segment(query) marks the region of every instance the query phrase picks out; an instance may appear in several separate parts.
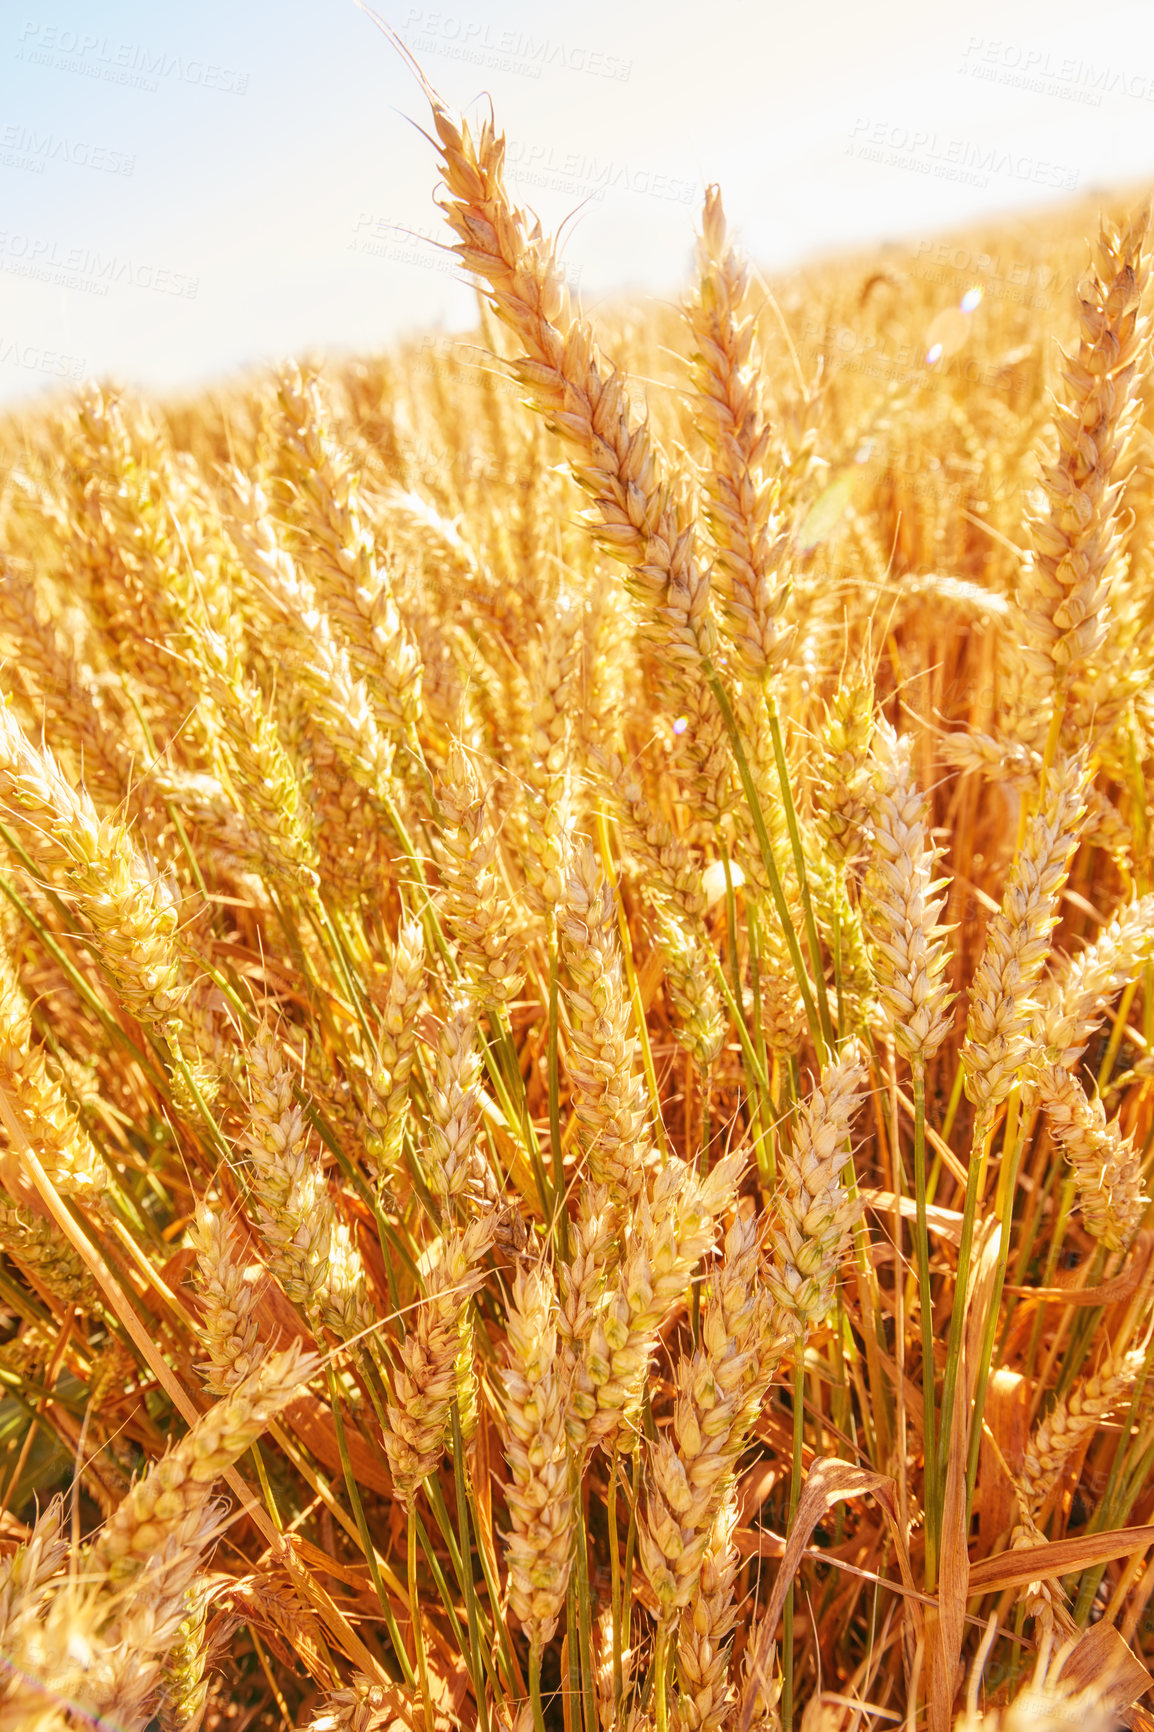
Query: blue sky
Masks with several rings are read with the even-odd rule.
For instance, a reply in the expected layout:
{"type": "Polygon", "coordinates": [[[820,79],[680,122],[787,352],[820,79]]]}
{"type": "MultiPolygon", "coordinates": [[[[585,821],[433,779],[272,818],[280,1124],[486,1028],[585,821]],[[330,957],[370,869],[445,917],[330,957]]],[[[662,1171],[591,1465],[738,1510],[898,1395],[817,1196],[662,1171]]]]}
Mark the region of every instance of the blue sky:
{"type": "MultiPolygon", "coordinates": [[[[669,296],[686,276],[701,188],[716,179],[751,254],[772,269],[831,247],[934,234],[986,212],[1026,209],[1105,186],[1154,180],[1154,8],[1146,4],[990,3],[756,4],[751,0],[588,0],[580,9],[518,0],[461,0],[452,7],[400,0],[381,7],[449,104],[475,113],[488,94],[508,135],[512,184],[554,230],[564,222],[565,259],[587,306],[622,289],[669,296]]],[[[0,402],[40,393],[84,372],[171,391],[297,351],[378,350],[409,331],[468,325],[474,302],[431,237],[440,237],[432,151],[412,122],[426,123],[420,92],[395,50],[351,0],[203,0],[184,8],[138,0],[8,0],[0,12],[0,402]]]]}

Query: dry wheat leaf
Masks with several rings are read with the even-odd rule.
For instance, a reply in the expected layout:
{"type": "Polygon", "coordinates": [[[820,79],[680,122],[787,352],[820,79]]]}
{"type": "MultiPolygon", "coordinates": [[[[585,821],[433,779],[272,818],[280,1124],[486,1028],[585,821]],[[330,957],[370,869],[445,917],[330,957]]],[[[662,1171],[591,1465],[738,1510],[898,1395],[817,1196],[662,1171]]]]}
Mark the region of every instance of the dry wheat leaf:
{"type": "Polygon", "coordinates": [[[1011,1528],[1016,1518],[1017,1498],[1012,1475],[1020,1466],[1029,1435],[1030,1382],[1019,1373],[999,1366],[992,1374],[987,1388],[974,1509],[983,1546],[988,1549],[1011,1528]]]}
{"type": "Polygon", "coordinates": [[[993,1294],[1002,1235],[1002,1223],[994,1217],[988,1217],[975,1231],[970,1277],[966,1294],[965,1378],[959,1377],[958,1390],[966,1392],[965,1404],[967,1417],[966,1434],[962,1447],[964,1455],[969,1443],[968,1409],[974,1395],[981,1358],[982,1339],[993,1294]]]}
{"type": "Polygon", "coordinates": [[[1023,1548],[971,1564],[969,1588],[972,1595],[996,1592],[1037,1580],[1051,1580],[1119,1558],[1154,1545],[1154,1524],[1085,1535],[1023,1548]]]}
{"type": "MultiPolygon", "coordinates": [[[[963,1218],[960,1212],[937,1205],[929,1204],[926,1209],[927,1228],[939,1237],[956,1245],[960,1244],[963,1218]]],[[[899,1198],[892,1192],[881,1190],[866,1190],[862,1193],[867,1206],[877,1213],[892,1215],[896,1205],[903,1219],[917,1221],[916,1199],[904,1196],[899,1198]]]]}
{"type": "Polygon", "coordinates": [[[748,1677],[736,1720],[736,1732],[749,1732],[761,1683],[768,1678],[773,1639],[786,1596],[818,1521],[840,1500],[869,1493],[878,1499],[894,1537],[903,1579],[913,1589],[913,1580],[898,1520],[895,1482],[889,1476],[864,1470],[837,1458],[815,1460],[804,1485],[768,1606],[752,1641],[747,1662],[748,1677]]]}
{"type": "Polygon", "coordinates": [[[875,1496],[895,1531],[897,1527],[896,1486],[889,1476],[868,1471],[836,1458],[825,1458],[814,1462],[805,1482],[766,1613],[766,1621],[775,1628],[789,1585],[793,1580],[814,1528],[824,1515],[839,1501],[869,1493],[875,1496]]]}
{"type": "Polygon", "coordinates": [[[1083,1635],[1062,1665],[1060,1676],[1082,1690],[1092,1687],[1101,1694],[1104,1704],[1116,1712],[1124,1712],[1149,1689],[1153,1680],[1148,1670],[1134,1654],[1119,1632],[1111,1625],[1099,1621],[1083,1635]]]}
{"type": "MultiPolygon", "coordinates": [[[[958,1397],[952,1407],[947,1470],[943,1499],[937,1611],[926,1614],[926,1657],[928,1665],[928,1713],[930,1732],[946,1732],[950,1724],[953,1700],[963,1673],[961,1660],[969,1579],[966,1507],[966,1467],[969,1433],[968,1403],[958,1397]]],[[[968,1352],[964,1342],[958,1390],[968,1389],[968,1352]]],[[[976,1289],[981,1290],[983,1279],[981,1265],[976,1289]]]]}
{"type": "MultiPolygon", "coordinates": [[[[284,1427],[330,1474],[340,1478],[342,1465],[329,1404],[307,1393],[286,1410],[282,1422],[284,1427]]],[[[392,1481],[378,1454],[357,1430],[346,1426],[346,1444],[357,1482],[390,1498],[393,1491],[392,1481]]]]}

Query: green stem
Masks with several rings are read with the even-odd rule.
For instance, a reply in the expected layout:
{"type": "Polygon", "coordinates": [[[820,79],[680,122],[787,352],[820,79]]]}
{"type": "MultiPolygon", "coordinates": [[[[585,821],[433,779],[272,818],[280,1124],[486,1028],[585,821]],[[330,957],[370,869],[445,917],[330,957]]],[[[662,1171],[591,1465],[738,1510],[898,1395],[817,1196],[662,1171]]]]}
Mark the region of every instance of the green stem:
{"type": "MultiPolygon", "coordinates": [[[[772,1098],[768,1075],[762,1067],[751,1041],[738,1005],[734,999],[720,959],[711,947],[709,952],[717,977],[720,990],[731,1016],[743,1050],[743,1054],[751,1077],[764,1098],[772,1098]]],[[[763,1103],[759,1100],[759,1112],[763,1103]]]]}
{"type": "Polygon", "coordinates": [[[283,1524],[274,1497],[259,1443],[253,1443],[250,1451],[266,1506],[273,1524],[278,1532],[283,1532],[283,1524]]]}
{"type": "Polygon", "coordinates": [[[452,1567],[463,1597],[465,1591],[464,1579],[465,1575],[463,1561],[437,1476],[431,1474],[424,1484],[437,1525],[445,1541],[452,1567]]]}
{"type": "Polygon", "coordinates": [[[355,1015],[366,1040],[371,1046],[373,1038],[365,1012],[363,996],[358,986],[352,961],[346,954],[340,933],[322,897],[318,895],[304,903],[305,913],[328,952],[346,992],[349,1006],[355,1015]]]}
{"type": "Polygon", "coordinates": [[[576,1530],[575,1534],[579,1649],[582,1701],[585,1724],[588,1732],[596,1732],[598,1721],[595,1689],[593,1680],[590,1635],[592,1620],[590,1590],[588,1572],[588,1546],[581,1486],[577,1468],[574,1462],[571,1467],[574,1483],[574,1505],[576,1512],[576,1530]]]}
{"type": "Polygon", "coordinates": [[[578,1648],[578,1619],[575,1571],[571,1571],[566,1594],[566,1640],[564,1648],[568,1658],[568,1689],[566,1727],[572,1728],[572,1732],[583,1732],[583,1725],[580,1709],[582,1700],[578,1648]]]}
{"type": "MultiPolygon", "coordinates": [[[[793,1448],[791,1464],[787,1540],[791,1531],[800,1499],[804,1434],[804,1366],[805,1338],[799,1334],[796,1346],[793,1392],[793,1448]]],[[[794,1704],[794,1585],[791,1580],[785,1596],[783,1611],[783,1683],[781,1715],[783,1732],[792,1732],[794,1704]]]]}
{"type": "MultiPolygon", "coordinates": [[[[345,1485],[363,1551],[387,1630],[403,1674],[411,1679],[411,1670],[381,1575],[376,1551],[368,1525],[349,1453],[341,1405],[340,1391],[334,1366],[330,1360],[326,1368],[332,1416],[345,1485]]],[[[410,1535],[413,1530],[410,1520],[410,1535]]]]}
{"type": "Polygon", "coordinates": [[[418,1593],[416,1561],[417,1555],[417,1540],[415,1510],[411,1508],[408,1513],[407,1558],[407,1574],[410,1617],[412,1626],[418,1678],[424,1706],[426,1732],[435,1732],[434,1712],[430,1691],[418,1593]]]}
{"type": "MultiPolygon", "coordinates": [[[[1053,1286],[1075,1194],[1073,1176],[1061,1181],[1051,1229],[1051,1239],[1041,1278],[1041,1286],[1053,1286]]],[[[1044,1331],[1046,1311],[1044,1306],[1038,1304],[1025,1360],[1024,1374],[1028,1381],[1033,1380],[1044,1331]]]]}
{"type": "Polygon", "coordinates": [[[619,1718],[624,1691],[622,1658],[621,1625],[622,1601],[621,1561],[618,1552],[617,1504],[617,1484],[619,1469],[619,1455],[615,1444],[611,1460],[607,1501],[607,1517],[610,1551],[614,1702],[616,1712],[619,1718]]]}
{"type": "Polygon", "coordinates": [[[565,1177],[560,1117],[558,963],[555,920],[550,916],[549,953],[547,1076],[553,1194],[554,1224],[558,1256],[564,1257],[566,1248],[565,1177]]]}
{"type": "Polygon", "coordinates": [[[166,799],[164,803],[166,811],[174,827],[183,852],[189,865],[196,886],[202,898],[207,902],[209,898],[209,893],[198,863],[189,841],[178,811],[172,802],[166,799]]]}
{"type": "Polygon", "coordinates": [[[703,663],[703,669],[726,726],[775,905],[796,974],[811,1038],[824,1061],[827,1046],[819,1019],[810,982],[778,870],[760,802],[732,707],[720,679],[707,658],[703,663]]]}
{"type": "MultiPolygon", "coordinates": [[[[1132,1499],[1145,1480],[1154,1454],[1154,1445],[1140,1457],[1137,1474],[1125,1475],[1125,1465],[1133,1453],[1133,1446],[1137,1438],[1136,1426],[1154,1353],[1154,1343],[1147,1351],[1143,1369],[1132,1390],[1130,1403],[1112,1460],[1105,1488],[1087,1526],[1088,1533],[1125,1525],[1132,1499]]],[[[1076,1623],[1085,1628],[1093,1600],[1105,1573],[1106,1565],[1101,1564],[1083,1573],[1073,1614],[1076,1623]]]]}
{"type": "Polygon", "coordinates": [[[709,1160],[712,1137],[711,1110],[710,1100],[711,1090],[711,1070],[707,1065],[700,1068],[701,1110],[702,1116],[700,1170],[703,1177],[707,1175],[709,1170],[709,1160]]]}
{"type": "MultiPolygon", "coordinates": [[[[516,1688],[516,1678],[505,1620],[501,1612],[501,1596],[492,1572],[485,1547],[479,1541],[476,1547],[493,1621],[493,1637],[490,1633],[489,1621],[480,1604],[474,1605],[479,1627],[481,1653],[488,1670],[489,1664],[488,1656],[495,1638],[505,1679],[506,1694],[512,1695],[516,1688]]],[[[466,1478],[465,1487],[467,1500],[474,1496],[466,1478]]],[[[477,1521],[475,1506],[473,1522],[477,1521]]]]}
{"type": "Polygon", "coordinates": [[[733,976],[733,986],[735,1001],[740,1005],[742,997],[740,959],[738,949],[736,911],[736,899],[728,848],[721,846],[721,858],[726,884],[726,906],[727,938],[730,956],[730,964],[733,976]]]}
{"type": "Polygon", "coordinates": [[[634,1448],[632,1479],[630,1489],[629,1522],[627,1530],[622,1587],[622,1635],[624,1647],[629,1647],[632,1621],[632,1590],[633,1568],[637,1538],[637,1518],[641,1463],[640,1446],[634,1448]]]}
{"type": "Polygon", "coordinates": [[[981,1355],[976,1383],[967,1468],[967,1517],[972,1506],[978,1467],[984,1405],[991,1368],[1003,1287],[1007,1270],[1017,1174],[1022,1150],[1021,1135],[1015,1135],[1012,1149],[1003,1151],[1001,1182],[1001,1236],[993,1284],[983,1328],[981,1355]]]}
{"type": "Polygon", "coordinates": [[[805,919],[807,943],[816,991],[823,1036],[831,1052],[834,1047],[834,1035],[830,1015],[820,945],[808,882],[804,853],[790,782],[780,725],[775,704],[767,698],[767,707],[775,760],[782,796],[783,807],[792,850],[805,919]]]}
{"type": "MultiPolygon", "coordinates": [[[[1105,1313],[1104,1306],[1079,1308],[1075,1315],[1075,1320],[1070,1328],[1070,1342],[1062,1360],[1062,1368],[1055,1387],[1056,1398],[1061,1401],[1068,1395],[1079,1375],[1086,1359],[1097,1339],[1100,1326],[1105,1313]]],[[[1086,1286],[1096,1286],[1103,1277],[1108,1254],[1100,1243],[1092,1254],[1086,1280],[1086,1286]]]]}
{"type": "Polygon", "coordinates": [[[451,1410],[454,1474],[461,1553],[464,1567],[466,1608],[469,1637],[471,1678],[473,1686],[479,1732],[488,1732],[489,1726],[480,1639],[478,1610],[472,1567],[472,1552],[463,1448],[458,1402],[454,1397],[451,1410]]]}
{"type": "Polygon", "coordinates": [[[944,1376],[939,1431],[939,1481],[947,1466],[944,1453],[948,1447],[961,1357],[962,1336],[973,1243],[978,1186],[987,1144],[993,1134],[993,1114],[988,1109],[980,1113],[975,1124],[964,1204],[957,1270],[944,1376]]]}
{"type": "MultiPolygon", "coordinates": [[[[760,960],[760,937],[756,899],[751,897],[746,900],[753,1012],[753,1043],[762,1075],[769,1077],[769,1065],[762,1018],[760,960]]],[[[759,1090],[755,1097],[755,1144],[759,1173],[763,1189],[770,1190],[776,1181],[776,1162],[770,1125],[765,1118],[766,1094],[759,1090]]]]}
{"type": "Polygon", "coordinates": [[[541,1699],[541,1643],[535,1640],[530,1649],[529,1667],[530,1679],[530,1693],[534,1732],[545,1732],[541,1699]]]}
{"type": "Polygon", "coordinates": [[[924,1056],[920,1054],[914,1061],[913,1078],[915,1117],[914,1161],[916,1201],[916,1238],[922,1347],[926,1524],[925,1541],[926,1590],[932,1594],[936,1589],[941,1516],[938,1468],[935,1437],[935,1365],[927,1207],[924,1056]]]}
{"type": "Polygon", "coordinates": [[[656,1732],[668,1732],[668,1724],[666,1694],[666,1674],[668,1662],[668,1625],[663,1617],[658,1624],[654,1665],[655,1711],[656,1732]]]}
{"type": "MultiPolygon", "coordinates": [[[[417,1530],[417,1538],[424,1555],[448,1619],[453,1639],[458,1649],[463,1652],[466,1638],[456,1614],[454,1598],[451,1594],[435,1548],[420,1516],[414,1512],[417,1530]]],[[[433,1481],[431,1476],[425,1483],[426,1490],[433,1481]]]]}
{"type": "Polygon", "coordinates": [[[179,1075],[188,1091],[209,1134],[209,1138],[217,1153],[228,1160],[232,1152],[211,1110],[194,1078],[188,1062],[175,1046],[170,1053],[174,1073],[179,1075]]]}

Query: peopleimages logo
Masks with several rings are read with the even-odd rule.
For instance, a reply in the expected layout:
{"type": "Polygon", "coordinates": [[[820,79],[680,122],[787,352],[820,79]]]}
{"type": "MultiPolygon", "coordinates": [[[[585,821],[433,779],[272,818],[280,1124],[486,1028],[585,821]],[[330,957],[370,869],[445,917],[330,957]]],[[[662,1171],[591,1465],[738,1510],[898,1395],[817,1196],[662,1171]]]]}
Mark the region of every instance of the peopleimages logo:
{"type": "Polygon", "coordinates": [[[970,36],[959,70],[968,76],[1092,106],[1100,106],[1103,96],[1120,96],[1144,102],[1154,101],[1154,76],[1140,70],[1074,56],[1060,56],[1030,44],[998,38],[970,36]]]}
{"type": "Polygon", "coordinates": [[[56,25],[25,20],[19,37],[16,57],[23,61],[155,93],[163,79],[241,96],[247,91],[249,74],[194,56],[56,25]]]}
{"type": "Polygon", "coordinates": [[[608,191],[620,191],[689,205],[695,201],[699,190],[694,182],[653,169],[590,156],[580,151],[565,151],[546,144],[509,145],[506,156],[506,167],[511,180],[519,187],[576,194],[583,192],[600,203],[608,191]]]}
{"type": "Polygon", "coordinates": [[[0,127],[0,166],[23,169],[29,172],[44,173],[49,163],[61,163],[105,173],[131,176],[135,170],[136,156],[82,139],[37,130],[33,127],[12,123],[0,127]]]}
{"type": "Polygon", "coordinates": [[[86,247],[70,247],[59,242],[14,231],[0,229],[0,271],[103,297],[115,286],[126,286],[187,299],[196,299],[200,279],[142,260],[102,253],[86,247]]]}
{"type": "Polygon", "coordinates": [[[1018,152],[964,138],[948,137],[929,129],[859,118],[855,123],[844,153],[856,158],[938,178],[987,188],[992,176],[1004,176],[1031,184],[1069,191],[1076,189],[1079,177],[1076,169],[1022,152],[1018,152]]]}
{"type": "Polygon", "coordinates": [[[450,11],[412,5],[399,34],[404,42],[414,53],[438,55],[471,64],[538,79],[548,67],[619,81],[629,80],[633,62],[596,48],[534,36],[513,28],[501,29],[484,20],[467,19],[450,11]]]}
{"type": "Polygon", "coordinates": [[[1077,282],[1076,276],[1061,274],[1048,262],[988,252],[951,241],[922,239],[917,244],[910,274],[921,280],[955,288],[960,278],[978,278],[985,299],[1009,301],[1029,308],[1048,309],[1054,306],[1059,297],[1074,292],[1077,282]]]}
{"type": "Polygon", "coordinates": [[[55,377],[78,380],[87,374],[87,364],[84,358],[26,343],[0,333],[0,364],[55,377]]]}

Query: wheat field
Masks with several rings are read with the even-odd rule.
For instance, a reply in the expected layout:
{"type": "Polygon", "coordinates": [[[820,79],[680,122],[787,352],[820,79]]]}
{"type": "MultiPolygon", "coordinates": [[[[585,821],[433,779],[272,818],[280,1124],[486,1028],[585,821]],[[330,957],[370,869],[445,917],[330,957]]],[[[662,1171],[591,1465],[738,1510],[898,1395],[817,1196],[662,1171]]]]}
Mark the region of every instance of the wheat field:
{"type": "Polygon", "coordinates": [[[679,306],[608,308],[595,331],[570,296],[554,245],[508,195],[500,130],[456,119],[426,86],[445,237],[480,294],[477,332],[342,365],[296,362],[184,402],[148,402],[106,381],[0,424],[0,1728],[472,1732],[811,1732],[1143,1726],[1154,1644],[1154,1241],[1149,1198],[1154,1148],[1154,507],[1147,218],[1132,202],[820,264],[771,287],[745,260],[712,186],[699,215],[695,274],[679,306]]]}

